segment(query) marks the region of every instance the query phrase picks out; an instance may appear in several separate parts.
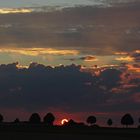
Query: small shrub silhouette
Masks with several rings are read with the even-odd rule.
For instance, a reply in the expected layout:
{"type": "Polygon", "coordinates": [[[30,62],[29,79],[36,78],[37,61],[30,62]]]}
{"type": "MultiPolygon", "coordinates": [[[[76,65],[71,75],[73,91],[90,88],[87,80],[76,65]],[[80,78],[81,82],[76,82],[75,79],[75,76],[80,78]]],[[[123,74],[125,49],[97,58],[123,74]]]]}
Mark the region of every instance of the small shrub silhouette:
{"type": "Polygon", "coordinates": [[[20,123],[19,117],[18,119],[17,117],[14,121],[14,123],[20,123]]]}
{"type": "Polygon", "coordinates": [[[2,123],[4,119],[2,114],[0,114],[0,123],[2,123]]]}
{"type": "Polygon", "coordinates": [[[114,123],[113,122],[112,119],[108,119],[107,123],[109,127],[110,126],[114,123]]]}

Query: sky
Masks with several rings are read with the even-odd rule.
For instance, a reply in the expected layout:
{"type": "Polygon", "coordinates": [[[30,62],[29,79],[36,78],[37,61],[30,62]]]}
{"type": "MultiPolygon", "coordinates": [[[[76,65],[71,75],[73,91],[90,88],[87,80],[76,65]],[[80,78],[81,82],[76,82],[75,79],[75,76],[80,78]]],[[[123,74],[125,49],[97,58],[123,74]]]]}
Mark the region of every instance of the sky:
{"type": "Polygon", "coordinates": [[[101,124],[111,117],[118,126],[119,120],[124,113],[131,113],[137,121],[140,114],[139,108],[140,106],[140,23],[140,2],[137,0],[114,1],[116,0],[71,0],[67,1],[59,0],[0,0],[0,86],[0,112],[5,116],[5,120],[10,121],[18,117],[22,120],[27,120],[32,112],[39,112],[42,116],[48,112],[53,112],[57,117],[56,122],[58,125],[62,118],[74,119],[77,121],[85,121],[88,116],[93,114],[99,118],[101,124]]]}
{"type": "Polygon", "coordinates": [[[84,5],[106,5],[124,3],[131,3],[140,1],[138,0],[116,0],[118,1],[114,0],[0,0],[0,7],[3,8],[13,8],[26,7],[30,7],[47,6],[67,6],[84,5]]]}
{"type": "Polygon", "coordinates": [[[19,7],[25,7],[40,6],[65,6],[63,5],[67,6],[82,5],[94,5],[98,4],[97,5],[101,3],[100,0],[0,0],[1,5],[0,6],[1,7],[12,7],[10,8],[19,7]]]}

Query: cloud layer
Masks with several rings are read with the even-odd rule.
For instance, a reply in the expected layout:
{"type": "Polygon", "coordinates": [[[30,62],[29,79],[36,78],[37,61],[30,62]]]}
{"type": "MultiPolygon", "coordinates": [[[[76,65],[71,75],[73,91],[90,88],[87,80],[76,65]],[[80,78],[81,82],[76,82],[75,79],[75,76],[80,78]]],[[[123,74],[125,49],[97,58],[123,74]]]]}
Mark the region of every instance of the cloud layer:
{"type": "MultiPolygon", "coordinates": [[[[52,65],[65,64],[71,64],[72,61],[77,64],[90,66],[95,65],[98,59],[98,65],[109,65],[111,64],[116,65],[122,62],[128,62],[133,63],[135,59],[133,58],[136,56],[117,54],[118,53],[122,53],[129,54],[140,50],[139,43],[140,45],[140,28],[139,11],[140,3],[136,1],[135,2],[131,2],[111,7],[106,7],[84,6],[64,8],[60,9],[56,11],[56,7],[52,8],[49,12],[43,12],[43,10],[39,12],[22,13],[8,14],[0,14],[0,63],[9,63],[13,62],[18,61],[24,65],[27,65],[31,62],[36,62],[42,63],[46,65],[47,63],[52,65]]],[[[45,6],[39,9],[47,9],[45,6]]]]}
{"type": "Polygon", "coordinates": [[[72,112],[70,113],[79,112],[93,112],[91,111],[100,112],[128,111],[132,112],[137,110],[140,103],[137,97],[139,97],[139,90],[140,82],[138,77],[130,77],[127,72],[117,69],[112,69],[108,68],[100,71],[100,73],[97,77],[95,72],[93,73],[81,72],[82,67],[74,65],[66,66],[59,66],[53,68],[49,66],[45,66],[41,64],[34,63],[30,64],[29,68],[18,68],[18,63],[15,63],[6,65],[2,64],[0,67],[0,104],[1,108],[10,109],[21,108],[30,112],[35,111],[46,110],[50,108],[60,109],[66,112],[72,112]],[[123,107],[119,107],[122,105],[123,103],[123,107]]]}
{"type": "Polygon", "coordinates": [[[117,51],[130,51],[139,49],[139,28],[140,30],[139,23],[139,4],[136,5],[119,7],[101,8],[103,7],[97,8],[88,6],[86,7],[81,7],[67,8],[60,11],[55,11],[47,13],[40,13],[20,14],[16,14],[0,15],[0,31],[1,29],[0,38],[0,46],[15,47],[47,47],[51,48],[53,47],[58,48],[62,47],[63,48],[74,48],[84,50],[91,52],[98,54],[111,54],[117,51]]]}

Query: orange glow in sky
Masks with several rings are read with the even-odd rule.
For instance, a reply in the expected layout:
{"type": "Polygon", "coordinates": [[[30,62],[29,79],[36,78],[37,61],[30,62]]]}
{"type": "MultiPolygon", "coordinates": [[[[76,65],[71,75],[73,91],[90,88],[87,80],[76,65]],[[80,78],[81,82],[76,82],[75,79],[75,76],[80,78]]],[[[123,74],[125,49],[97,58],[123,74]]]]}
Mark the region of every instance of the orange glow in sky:
{"type": "Polygon", "coordinates": [[[1,8],[0,10],[0,14],[4,14],[15,13],[29,13],[33,11],[30,9],[26,9],[24,8],[20,9],[16,8],[18,9],[6,8],[1,8]]]}
{"type": "Polygon", "coordinates": [[[68,122],[68,119],[62,119],[61,122],[62,126],[63,125],[68,122]]]}
{"type": "Polygon", "coordinates": [[[127,57],[122,57],[116,58],[116,60],[121,61],[133,62],[134,60],[134,58],[130,56],[125,56],[127,57]]]}
{"type": "Polygon", "coordinates": [[[57,55],[77,55],[80,53],[76,50],[63,50],[59,49],[47,48],[0,48],[0,53],[10,53],[19,54],[31,56],[46,55],[46,54],[57,55]]]}

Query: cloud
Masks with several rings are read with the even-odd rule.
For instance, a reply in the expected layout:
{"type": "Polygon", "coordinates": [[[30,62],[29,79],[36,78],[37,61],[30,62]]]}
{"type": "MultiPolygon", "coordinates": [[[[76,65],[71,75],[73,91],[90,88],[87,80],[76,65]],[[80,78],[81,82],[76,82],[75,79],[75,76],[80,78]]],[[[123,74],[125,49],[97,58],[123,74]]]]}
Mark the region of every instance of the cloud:
{"type": "Polygon", "coordinates": [[[129,53],[122,53],[124,52],[116,53],[114,54],[118,55],[123,55],[125,56],[117,57],[116,60],[118,61],[122,61],[131,62],[135,62],[135,63],[140,61],[140,50],[135,50],[129,53]]]}
{"type": "Polygon", "coordinates": [[[23,8],[18,8],[20,9],[16,8],[18,9],[14,8],[1,8],[0,10],[0,14],[7,14],[20,13],[31,13],[32,11],[32,9],[31,9],[27,8],[29,9],[23,8]]]}
{"type": "MultiPolygon", "coordinates": [[[[104,3],[108,3],[108,4],[111,4],[112,6],[121,6],[120,4],[122,4],[123,6],[127,4],[129,5],[129,4],[136,4],[136,3],[139,3],[139,0],[119,0],[119,1],[116,1],[116,0],[103,0],[104,3]],[[123,4],[125,4],[123,5],[123,4]],[[119,5],[118,4],[119,4],[119,5]]],[[[91,0],[92,1],[92,0],[91,0]]]]}
{"type": "Polygon", "coordinates": [[[121,76],[122,72],[116,69],[105,69],[107,70],[103,70],[100,74],[100,82],[99,83],[109,89],[113,89],[111,88],[118,86],[120,84],[121,80],[121,76]],[[107,78],[110,77],[111,76],[111,78],[107,78]]]}
{"type": "Polygon", "coordinates": [[[128,55],[130,53],[126,52],[115,52],[115,55],[128,55]]]}
{"type": "Polygon", "coordinates": [[[80,60],[88,62],[98,61],[98,60],[95,56],[89,55],[80,57],[75,58],[77,57],[73,58],[69,58],[65,60],[75,61],[80,60]]]}
{"type": "Polygon", "coordinates": [[[88,62],[97,61],[99,60],[94,56],[90,55],[89,56],[81,57],[80,59],[88,62]]]}
{"type": "Polygon", "coordinates": [[[140,50],[137,50],[130,55],[134,58],[135,62],[140,62],[140,50]]]}
{"type": "Polygon", "coordinates": [[[115,59],[119,61],[134,62],[134,58],[129,56],[125,56],[127,57],[120,57],[115,59]]]}
{"type": "Polygon", "coordinates": [[[129,5],[131,6],[109,7],[98,7],[87,6],[79,7],[65,8],[60,11],[52,11],[48,13],[46,12],[37,12],[22,14],[9,14],[0,16],[0,21],[4,21],[0,25],[13,25],[9,27],[11,28],[0,27],[1,30],[0,35],[0,48],[3,48],[3,46],[10,48],[12,44],[14,46],[21,48],[50,48],[67,50],[72,49],[76,50],[80,50],[81,53],[85,55],[111,55],[117,52],[130,52],[139,49],[139,28],[140,30],[139,23],[139,14],[140,14],[138,9],[139,5],[129,5]]]}
{"type": "MultiPolygon", "coordinates": [[[[115,96],[119,95],[113,94],[112,89],[116,88],[121,86],[121,77],[122,71],[115,69],[106,69],[102,71],[100,75],[94,76],[89,73],[83,72],[80,71],[81,67],[75,65],[63,66],[58,66],[53,68],[49,66],[45,66],[41,64],[35,63],[30,64],[29,68],[18,68],[18,63],[14,63],[10,64],[5,65],[5,64],[0,65],[0,85],[1,83],[0,92],[0,104],[1,108],[9,108],[7,109],[21,108],[30,112],[42,110],[52,108],[60,109],[66,112],[80,112],[85,111],[90,112],[94,110],[98,112],[103,111],[109,111],[116,108],[117,102],[113,104],[115,104],[115,108],[112,104],[108,105],[108,101],[114,100],[115,96]]],[[[128,89],[132,91],[132,90],[137,89],[133,86],[128,89]]],[[[121,96],[125,96],[123,94],[119,94],[121,100],[121,96]]],[[[116,109],[123,111],[120,107],[116,109]]],[[[130,107],[126,105],[127,110],[130,107]]]]}
{"type": "Polygon", "coordinates": [[[62,49],[57,50],[59,49],[47,48],[0,48],[0,53],[5,53],[18,54],[30,56],[47,55],[45,54],[58,55],[78,55],[79,53],[79,51],[77,50],[62,50],[64,49],[60,50],[62,49]]]}
{"type": "Polygon", "coordinates": [[[140,66],[136,64],[126,64],[127,67],[129,71],[133,72],[134,73],[140,73],[140,66]]]}

